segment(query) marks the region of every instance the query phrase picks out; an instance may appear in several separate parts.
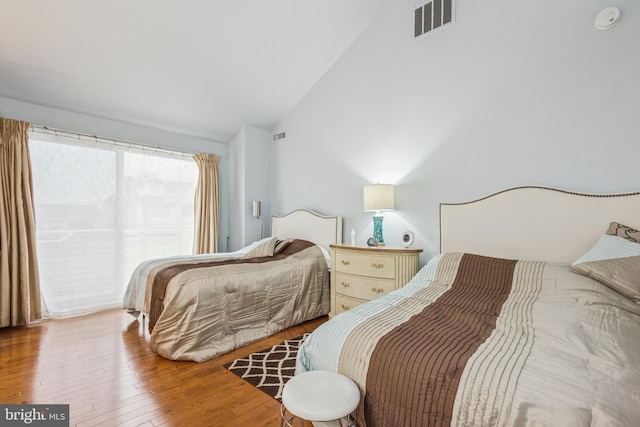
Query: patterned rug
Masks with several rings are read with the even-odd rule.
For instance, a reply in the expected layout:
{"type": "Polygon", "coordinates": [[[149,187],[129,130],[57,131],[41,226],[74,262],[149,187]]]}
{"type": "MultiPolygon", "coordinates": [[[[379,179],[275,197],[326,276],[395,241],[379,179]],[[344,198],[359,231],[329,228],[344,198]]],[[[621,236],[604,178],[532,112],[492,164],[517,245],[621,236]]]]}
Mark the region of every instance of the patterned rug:
{"type": "Polygon", "coordinates": [[[225,368],[266,393],[275,399],[281,401],[282,390],[286,382],[294,376],[297,352],[300,345],[309,334],[308,333],[301,336],[285,341],[270,348],[252,354],[244,358],[237,359],[230,363],[224,365],[225,368]]]}

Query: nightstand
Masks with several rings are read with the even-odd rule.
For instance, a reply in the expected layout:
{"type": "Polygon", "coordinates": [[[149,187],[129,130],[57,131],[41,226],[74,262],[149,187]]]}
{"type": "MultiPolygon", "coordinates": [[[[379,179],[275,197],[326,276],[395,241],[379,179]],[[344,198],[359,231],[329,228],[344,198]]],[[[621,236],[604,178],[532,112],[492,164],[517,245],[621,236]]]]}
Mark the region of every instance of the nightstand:
{"type": "Polygon", "coordinates": [[[331,257],[331,308],[330,317],[382,296],[405,285],[417,272],[419,268],[419,255],[423,249],[392,247],[387,246],[379,247],[336,245],[330,245],[331,257]]]}

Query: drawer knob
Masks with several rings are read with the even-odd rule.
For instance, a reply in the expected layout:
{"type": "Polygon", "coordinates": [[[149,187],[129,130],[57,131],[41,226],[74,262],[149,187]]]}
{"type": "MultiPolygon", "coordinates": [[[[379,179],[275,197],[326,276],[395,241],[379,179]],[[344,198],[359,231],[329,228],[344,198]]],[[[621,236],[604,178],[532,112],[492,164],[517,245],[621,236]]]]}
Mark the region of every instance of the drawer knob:
{"type": "Polygon", "coordinates": [[[373,263],[371,264],[372,268],[377,269],[384,268],[384,264],[380,263],[373,263]]]}
{"type": "Polygon", "coordinates": [[[372,292],[377,293],[383,293],[385,289],[381,288],[372,287],[371,290],[372,292]]]}
{"type": "Polygon", "coordinates": [[[346,310],[350,310],[350,306],[349,306],[342,304],[341,305],[342,309],[346,311],[346,310]]]}
{"type": "Polygon", "coordinates": [[[350,262],[346,260],[341,260],[341,264],[344,265],[350,265],[350,262]]]}
{"type": "Polygon", "coordinates": [[[350,283],[348,282],[341,282],[341,285],[346,288],[349,287],[350,287],[350,283]]]}

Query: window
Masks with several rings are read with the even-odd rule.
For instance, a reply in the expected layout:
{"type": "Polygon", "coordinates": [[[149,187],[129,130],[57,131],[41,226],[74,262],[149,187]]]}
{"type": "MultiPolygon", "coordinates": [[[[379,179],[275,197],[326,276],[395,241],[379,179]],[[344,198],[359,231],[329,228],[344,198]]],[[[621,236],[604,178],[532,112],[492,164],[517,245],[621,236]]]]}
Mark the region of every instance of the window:
{"type": "Polygon", "coordinates": [[[59,315],[121,305],[122,297],[132,271],[140,262],[152,258],[192,253],[194,197],[198,171],[193,158],[185,156],[170,156],[150,151],[95,143],[90,145],[64,143],[39,140],[40,135],[33,135],[30,142],[41,289],[50,315],[59,315]]]}

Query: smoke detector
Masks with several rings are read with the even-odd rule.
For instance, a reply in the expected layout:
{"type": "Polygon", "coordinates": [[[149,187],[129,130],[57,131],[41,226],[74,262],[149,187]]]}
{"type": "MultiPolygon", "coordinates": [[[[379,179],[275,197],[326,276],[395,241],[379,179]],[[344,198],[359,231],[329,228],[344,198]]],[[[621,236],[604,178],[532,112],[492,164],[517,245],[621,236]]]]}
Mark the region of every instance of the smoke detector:
{"type": "Polygon", "coordinates": [[[594,23],[595,27],[600,30],[605,30],[613,27],[619,20],[621,14],[620,10],[616,7],[609,7],[602,10],[597,16],[594,23]]]}

